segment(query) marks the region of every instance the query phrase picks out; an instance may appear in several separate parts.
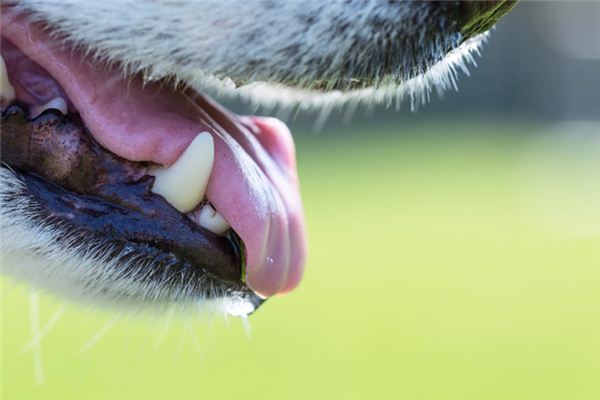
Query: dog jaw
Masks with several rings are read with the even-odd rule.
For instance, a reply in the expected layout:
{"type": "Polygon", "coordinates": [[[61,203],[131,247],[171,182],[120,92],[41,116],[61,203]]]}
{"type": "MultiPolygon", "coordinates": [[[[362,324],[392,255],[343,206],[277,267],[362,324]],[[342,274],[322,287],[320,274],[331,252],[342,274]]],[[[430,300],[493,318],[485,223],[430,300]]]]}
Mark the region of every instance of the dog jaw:
{"type": "Polygon", "coordinates": [[[66,225],[52,223],[21,178],[8,168],[4,167],[0,169],[0,258],[3,273],[80,303],[131,311],[158,310],[175,306],[182,310],[189,309],[222,312],[231,315],[244,317],[253,312],[261,303],[259,298],[244,291],[237,291],[216,282],[205,285],[200,282],[189,281],[165,285],[165,281],[150,279],[151,265],[143,265],[123,249],[119,255],[111,255],[112,249],[98,240],[79,240],[66,225]]]}

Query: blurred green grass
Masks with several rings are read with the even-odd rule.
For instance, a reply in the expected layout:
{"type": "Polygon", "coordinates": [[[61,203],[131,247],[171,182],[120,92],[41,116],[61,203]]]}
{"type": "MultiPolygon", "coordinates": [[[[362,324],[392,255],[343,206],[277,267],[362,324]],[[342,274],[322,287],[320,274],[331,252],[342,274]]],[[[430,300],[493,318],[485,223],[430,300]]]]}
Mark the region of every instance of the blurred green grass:
{"type": "MultiPolygon", "coordinates": [[[[68,305],[66,313],[41,341],[45,383],[36,384],[31,353],[20,351],[29,342],[29,288],[2,281],[2,394],[5,399],[198,398],[399,398],[422,399],[600,399],[600,165],[593,163],[600,147],[552,141],[546,125],[438,121],[414,126],[347,129],[352,132],[297,136],[299,165],[309,229],[310,255],[305,278],[296,292],[268,301],[250,320],[250,330],[239,319],[169,316],[122,316],[90,350],[80,353],[80,348],[115,317],[113,313],[68,305]],[[583,158],[580,149],[596,149],[583,158]]],[[[42,325],[61,304],[61,300],[42,294],[41,315],[42,325]]]]}

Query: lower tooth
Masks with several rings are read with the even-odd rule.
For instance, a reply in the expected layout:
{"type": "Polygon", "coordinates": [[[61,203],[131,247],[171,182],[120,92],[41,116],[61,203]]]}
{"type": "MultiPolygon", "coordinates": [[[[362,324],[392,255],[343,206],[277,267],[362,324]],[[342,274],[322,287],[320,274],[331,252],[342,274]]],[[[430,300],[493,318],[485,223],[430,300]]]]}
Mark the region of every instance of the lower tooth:
{"type": "Polygon", "coordinates": [[[32,119],[36,118],[40,115],[45,111],[49,109],[54,109],[58,110],[63,114],[67,114],[68,108],[65,100],[61,97],[57,97],[53,99],[42,105],[31,107],[30,114],[30,118],[32,119]]]}
{"type": "Polygon", "coordinates": [[[8,74],[6,66],[4,59],[0,55],[0,99],[2,102],[7,104],[12,102],[15,98],[15,92],[13,87],[10,83],[8,78],[8,74]]]}
{"type": "Polygon", "coordinates": [[[198,219],[198,224],[204,228],[211,231],[216,234],[220,235],[226,232],[230,227],[230,226],[221,214],[213,208],[210,204],[206,204],[201,210],[198,219]]]}

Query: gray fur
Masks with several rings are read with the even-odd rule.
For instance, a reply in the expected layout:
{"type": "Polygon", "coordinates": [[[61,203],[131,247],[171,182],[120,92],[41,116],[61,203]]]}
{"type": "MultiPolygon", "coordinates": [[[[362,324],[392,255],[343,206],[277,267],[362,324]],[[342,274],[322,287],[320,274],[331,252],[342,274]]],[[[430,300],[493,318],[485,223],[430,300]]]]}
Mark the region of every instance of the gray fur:
{"type": "Polygon", "coordinates": [[[93,1],[75,0],[20,0],[19,7],[28,11],[35,17],[51,24],[54,32],[85,49],[101,59],[120,64],[128,73],[142,72],[150,79],[168,77],[214,94],[242,96],[258,103],[336,103],[359,99],[368,102],[388,102],[408,96],[413,99],[435,87],[439,90],[452,86],[452,67],[458,64],[464,65],[464,58],[476,45],[464,46],[452,63],[445,62],[443,70],[433,76],[425,77],[426,72],[465,40],[457,23],[444,13],[457,2],[358,0],[146,0],[93,1]],[[293,89],[280,90],[282,84],[293,89]]]}

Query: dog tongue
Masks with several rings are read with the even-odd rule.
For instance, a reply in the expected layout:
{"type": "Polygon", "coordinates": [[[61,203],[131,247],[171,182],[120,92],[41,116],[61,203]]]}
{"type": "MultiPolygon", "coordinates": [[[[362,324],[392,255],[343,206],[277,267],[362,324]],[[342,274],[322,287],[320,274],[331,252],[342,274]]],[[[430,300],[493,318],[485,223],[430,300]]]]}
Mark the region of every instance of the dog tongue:
{"type": "Polygon", "coordinates": [[[26,90],[24,82],[47,85],[55,79],[76,109],[97,141],[110,151],[126,159],[137,161],[149,161],[165,165],[174,163],[196,135],[203,131],[209,131],[215,139],[215,162],[206,195],[244,241],[247,255],[247,283],[255,291],[264,297],[294,289],[301,278],[306,249],[304,220],[295,163],[294,148],[290,133],[284,125],[276,120],[251,117],[238,119],[205,98],[194,93],[173,92],[156,84],[144,85],[140,78],[127,81],[117,69],[98,65],[70,50],[60,49],[38,28],[26,22],[18,15],[3,9],[2,22],[2,34],[32,60],[43,67],[52,77],[33,73],[24,63],[15,68],[15,60],[6,59],[10,77],[19,98],[28,98],[34,101],[46,101],[40,91],[33,93],[26,90]]]}

